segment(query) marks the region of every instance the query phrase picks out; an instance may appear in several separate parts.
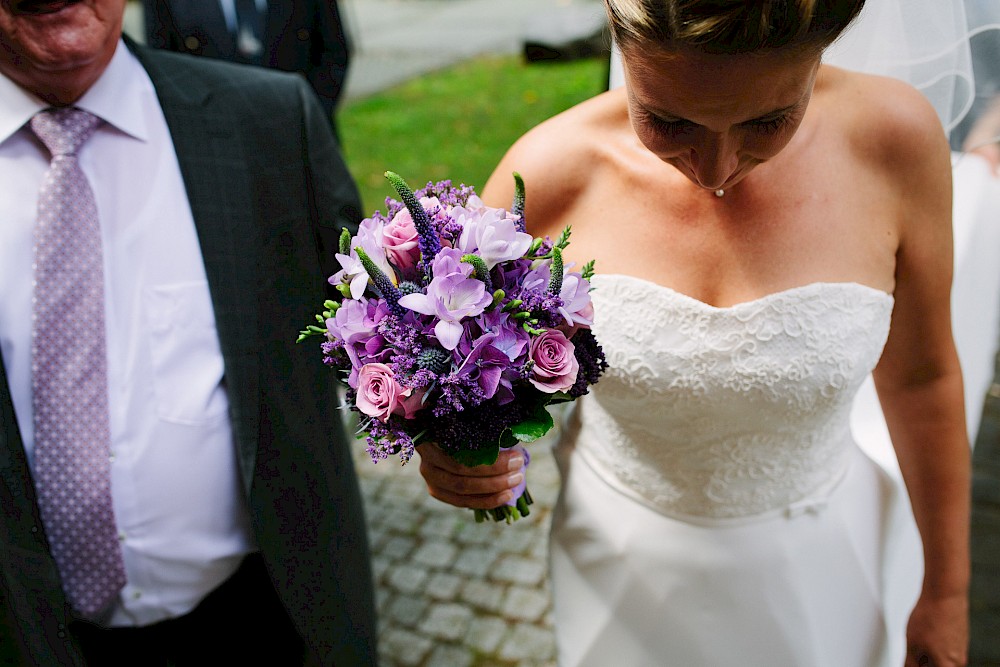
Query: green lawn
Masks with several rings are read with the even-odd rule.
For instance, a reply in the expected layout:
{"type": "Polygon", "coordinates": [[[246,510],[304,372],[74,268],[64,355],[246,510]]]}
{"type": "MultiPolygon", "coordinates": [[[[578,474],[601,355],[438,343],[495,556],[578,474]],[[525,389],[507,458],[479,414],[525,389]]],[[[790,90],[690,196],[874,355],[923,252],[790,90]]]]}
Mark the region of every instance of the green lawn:
{"type": "Polygon", "coordinates": [[[423,76],[383,93],[347,104],[338,113],[338,125],[343,140],[345,159],[360,188],[366,216],[376,209],[385,210],[384,198],[395,193],[383,176],[386,170],[396,171],[416,189],[431,180],[449,179],[481,188],[508,147],[528,129],[565,109],[606,89],[607,63],[603,58],[561,63],[524,63],[519,56],[477,58],[452,68],[423,76]]]}

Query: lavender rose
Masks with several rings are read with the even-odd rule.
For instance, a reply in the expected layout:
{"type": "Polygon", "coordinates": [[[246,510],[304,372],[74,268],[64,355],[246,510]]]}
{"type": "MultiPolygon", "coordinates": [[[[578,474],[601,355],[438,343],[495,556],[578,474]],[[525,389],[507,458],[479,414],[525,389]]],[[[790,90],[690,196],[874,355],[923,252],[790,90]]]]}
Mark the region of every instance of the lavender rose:
{"type": "Polygon", "coordinates": [[[385,422],[393,412],[405,408],[404,402],[413,390],[402,387],[395,379],[393,371],[389,366],[379,363],[370,363],[363,366],[359,372],[356,403],[357,408],[365,414],[385,422]]]}
{"type": "Polygon", "coordinates": [[[567,391],[574,385],[579,369],[579,364],[574,352],[574,346],[561,331],[550,329],[531,340],[529,356],[533,363],[529,380],[539,390],[548,393],[567,391]]]}

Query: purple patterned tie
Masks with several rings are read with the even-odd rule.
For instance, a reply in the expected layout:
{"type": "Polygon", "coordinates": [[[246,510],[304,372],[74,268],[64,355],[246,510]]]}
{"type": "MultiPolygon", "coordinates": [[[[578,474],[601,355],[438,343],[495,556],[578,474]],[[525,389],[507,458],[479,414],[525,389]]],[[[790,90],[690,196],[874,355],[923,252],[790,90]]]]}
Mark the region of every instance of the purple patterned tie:
{"type": "Polygon", "coordinates": [[[100,119],[75,107],[43,110],[32,118],[29,125],[53,156],[40,190],[35,235],[32,358],[34,424],[34,473],[39,505],[48,538],[68,599],[77,611],[93,618],[113,601],[126,581],[111,499],[110,478],[110,435],[105,338],[102,244],[94,195],[76,159],[77,148],[99,127],[100,119]]]}

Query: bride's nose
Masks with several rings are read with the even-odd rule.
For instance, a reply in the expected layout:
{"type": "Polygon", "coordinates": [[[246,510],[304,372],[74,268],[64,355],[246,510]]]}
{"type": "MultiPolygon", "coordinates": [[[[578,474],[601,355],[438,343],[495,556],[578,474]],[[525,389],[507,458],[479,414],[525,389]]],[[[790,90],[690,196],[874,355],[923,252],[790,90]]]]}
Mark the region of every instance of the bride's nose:
{"type": "Polygon", "coordinates": [[[706,189],[717,189],[723,186],[736,171],[739,163],[736,147],[730,137],[724,134],[705,133],[697,144],[690,146],[690,160],[691,168],[699,184],[706,189]]]}

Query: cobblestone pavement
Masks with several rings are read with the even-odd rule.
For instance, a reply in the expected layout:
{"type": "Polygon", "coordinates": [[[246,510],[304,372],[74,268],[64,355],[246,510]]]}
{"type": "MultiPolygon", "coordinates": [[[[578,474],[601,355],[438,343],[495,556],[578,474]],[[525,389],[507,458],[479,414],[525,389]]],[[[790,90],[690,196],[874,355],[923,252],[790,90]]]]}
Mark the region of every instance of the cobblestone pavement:
{"type": "Polygon", "coordinates": [[[547,438],[529,445],[532,458],[528,474],[528,487],[535,501],[530,515],[511,524],[476,523],[470,511],[448,506],[430,497],[417,468],[418,459],[404,467],[392,459],[373,464],[361,446],[355,447],[355,457],[368,517],[380,623],[379,650],[383,667],[553,667],[555,663],[550,594],[547,576],[547,538],[551,512],[558,490],[558,475],[547,438]]]}

